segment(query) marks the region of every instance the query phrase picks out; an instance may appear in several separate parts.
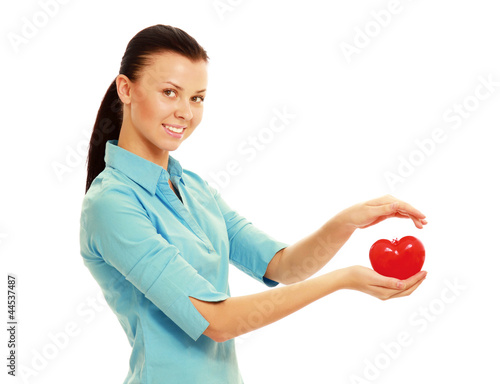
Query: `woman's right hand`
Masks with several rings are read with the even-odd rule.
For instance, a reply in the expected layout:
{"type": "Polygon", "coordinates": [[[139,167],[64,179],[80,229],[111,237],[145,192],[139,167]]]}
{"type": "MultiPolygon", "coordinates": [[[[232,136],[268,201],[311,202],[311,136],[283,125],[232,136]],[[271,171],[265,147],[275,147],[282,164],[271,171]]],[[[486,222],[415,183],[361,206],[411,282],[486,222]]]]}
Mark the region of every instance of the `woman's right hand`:
{"type": "Polygon", "coordinates": [[[367,228],[392,217],[411,219],[417,228],[422,229],[427,223],[425,215],[411,205],[396,198],[390,195],[386,195],[381,197],[354,205],[344,210],[335,216],[350,227],[357,228],[367,228]]]}
{"type": "Polygon", "coordinates": [[[346,274],[346,284],[344,288],[355,290],[366,293],[382,300],[410,295],[423,281],[426,277],[427,271],[421,271],[406,280],[400,280],[396,278],[388,277],[381,275],[369,268],[357,265],[345,268],[346,274]]]}

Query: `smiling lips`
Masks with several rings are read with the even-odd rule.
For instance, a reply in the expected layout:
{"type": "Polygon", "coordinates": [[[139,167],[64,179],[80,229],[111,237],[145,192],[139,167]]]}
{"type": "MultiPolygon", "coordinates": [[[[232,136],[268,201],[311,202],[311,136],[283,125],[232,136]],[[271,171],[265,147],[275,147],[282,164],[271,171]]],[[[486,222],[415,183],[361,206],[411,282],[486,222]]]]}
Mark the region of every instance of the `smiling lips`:
{"type": "Polygon", "coordinates": [[[179,138],[181,138],[186,127],[184,126],[173,125],[167,124],[162,124],[162,125],[167,133],[174,137],[179,138]]]}

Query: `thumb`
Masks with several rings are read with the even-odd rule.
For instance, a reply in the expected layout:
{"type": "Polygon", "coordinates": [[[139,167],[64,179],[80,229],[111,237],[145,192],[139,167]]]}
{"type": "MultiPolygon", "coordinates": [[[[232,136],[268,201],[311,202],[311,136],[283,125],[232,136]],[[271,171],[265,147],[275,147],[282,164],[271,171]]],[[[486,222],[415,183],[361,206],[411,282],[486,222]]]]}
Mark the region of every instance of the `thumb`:
{"type": "Polygon", "coordinates": [[[406,288],[406,284],[405,281],[397,279],[398,278],[389,278],[386,282],[386,287],[389,288],[393,289],[402,290],[406,288]]]}

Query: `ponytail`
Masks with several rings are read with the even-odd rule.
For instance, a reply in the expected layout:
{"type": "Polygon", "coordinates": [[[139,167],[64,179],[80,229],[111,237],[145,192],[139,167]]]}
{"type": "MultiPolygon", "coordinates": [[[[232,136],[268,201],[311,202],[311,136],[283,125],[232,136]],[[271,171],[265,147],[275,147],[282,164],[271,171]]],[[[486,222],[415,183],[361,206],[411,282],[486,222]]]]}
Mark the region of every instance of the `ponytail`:
{"type": "Polygon", "coordinates": [[[89,151],[87,161],[87,177],[85,193],[87,192],[95,178],[105,167],[105,163],[104,158],[106,142],[110,140],[118,139],[121,128],[122,120],[122,105],[117,93],[116,81],[113,80],[106,93],[101,103],[96,119],[90,140],[89,151]]]}
{"type": "MultiPolygon", "coordinates": [[[[119,74],[126,75],[131,82],[136,81],[140,76],[143,68],[149,64],[148,59],[150,55],[163,52],[173,52],[178,53],[194,61],[201,60],[208,62],[208,56],[205,50],[197,43],[195,39],[181,29],[166,25],[159,24],[144,29],[135,35],[128,44],[121,62],[119,74]]],[[[87,192],[93,181],[105,167],[105,150],[107,141],[119,138],[123,117],[123,108],[122,103],[118,96],[115,78],[109,87],[103,99],[97,115],[90,141],[87,163],[87,177],[85,193],[87,192]]]]}

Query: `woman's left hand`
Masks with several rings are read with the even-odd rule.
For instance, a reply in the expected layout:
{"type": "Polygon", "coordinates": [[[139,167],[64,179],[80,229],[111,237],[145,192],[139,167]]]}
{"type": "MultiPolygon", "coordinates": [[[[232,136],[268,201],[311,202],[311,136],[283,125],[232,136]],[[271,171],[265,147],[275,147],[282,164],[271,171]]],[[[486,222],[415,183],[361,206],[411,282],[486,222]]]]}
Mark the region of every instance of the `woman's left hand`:
{"type": "Polygon", "coordinates": [[[384,220],[392,217],[403,218],[408,218],[412,220],[417,228],[421,229],[426,224],[425,215],[409,204],[397,199],[389,194],[385,196],[358,204],[350,207],[339,213],[339,215],[346,224],[355,228],[366,228],[374,225],[384,220]]]}

